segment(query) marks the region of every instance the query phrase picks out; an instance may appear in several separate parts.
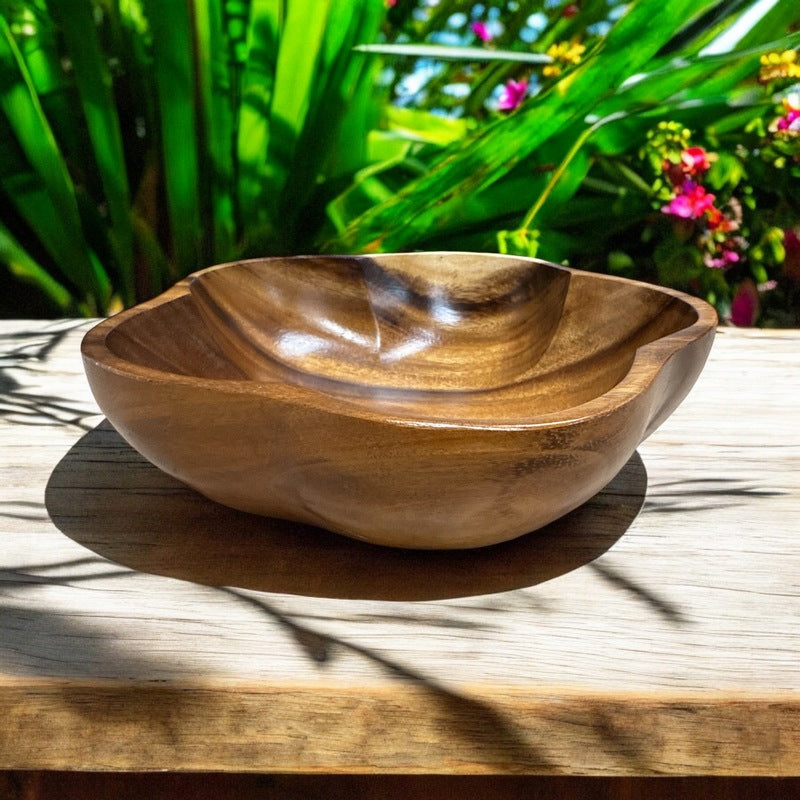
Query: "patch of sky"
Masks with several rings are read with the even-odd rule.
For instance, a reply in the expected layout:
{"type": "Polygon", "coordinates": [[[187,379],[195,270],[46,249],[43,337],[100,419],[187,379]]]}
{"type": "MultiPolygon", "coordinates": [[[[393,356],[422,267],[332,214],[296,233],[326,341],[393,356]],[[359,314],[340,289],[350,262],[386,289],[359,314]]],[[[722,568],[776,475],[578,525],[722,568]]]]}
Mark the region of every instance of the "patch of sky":
{"type": "Polygon", "coordinates": [[[465,38],[463,34],[455,31],[439,31],[431,34],[430,39],[431,43],[439,45],[452,46],[457,46],[465,44],[465,38]]]}
{"type": "Polygon", "coordinates": [[[602,20],[587,26],[586,31],[588,34],[601,37],[607,35],[612,26],[611,22],[606,20],[602,20]]]}
{"type": "Polygon", "coordinates": [[[628,3],[615,3],[611,9],[608,14],[608,19],[613,22],[621,18],[628,10],[628,3]]]}
{"type": "Polygon", "coordinates": [[[408,105],[419,100],[427,83],[435,77],[443,72],[445,68],[444,64],[427,59],[419,59],[416,64],[415,69],[400,80],[396,87],[396,103],[401,106],[408,105]]]}
{"type": "Polygon", "coordinates": [[[465,83],[451,83],[446,85],[442,88],[442,92],[447,95],[459,99],[466,98],[470,93],[470,86],[465,83]]]}
{"type": "Polygon", "coordinates": [[[468,19],[467,14],[459,12],[451,15],[450,16],[447,21],[447,26],[453,28],[459,29],[464,27],[467,23],[468,19]]]}
{"type": "Polygon", "coordinates": [[[494,7],[489,7],[487,16],[490,21],[497,21],[502,17],[502,12],[500,8],[494,7]]]}
{"type": "Polygon", "coordinates": [[[549,21],[547,16],[541,12],[537,12],[528,17],[525,24],[519,32],[519,38],[527,44],[535,42],[546,28],[549,21]]]}

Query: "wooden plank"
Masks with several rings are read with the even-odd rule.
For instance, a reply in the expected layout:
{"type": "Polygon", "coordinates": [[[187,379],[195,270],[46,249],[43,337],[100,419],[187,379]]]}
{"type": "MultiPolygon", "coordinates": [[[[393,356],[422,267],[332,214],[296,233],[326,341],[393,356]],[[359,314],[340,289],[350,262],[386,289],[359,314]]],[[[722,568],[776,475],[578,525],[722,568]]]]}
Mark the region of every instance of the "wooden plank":
{"type": "Polygon", "coordinates": [[[720,331],[707,367],[690,396],[601,495],[548,530],[491,549],[462,553],[402,552],[373,547],[309,528],[236,513],[205,500],[147,464],[98,416],[81,371],[77,345],[87,324],[2,322],[0,326],[0,702],[9,722],[0,728],[0,767],[11,769],[229,770],[266,772],[525,773],[593,775],[794,775],[800,771],[800,554],[795,541],[800,517],[800,426],[795,408],[800,382],[800,332],[720,331]]]}

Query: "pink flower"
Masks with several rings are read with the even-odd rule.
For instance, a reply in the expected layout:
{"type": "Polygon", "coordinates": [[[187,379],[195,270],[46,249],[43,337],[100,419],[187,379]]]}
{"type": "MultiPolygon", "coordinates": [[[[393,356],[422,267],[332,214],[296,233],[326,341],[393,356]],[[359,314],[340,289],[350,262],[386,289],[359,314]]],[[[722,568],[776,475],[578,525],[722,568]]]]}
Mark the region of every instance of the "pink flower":
{"type": "Polygon", "coordinates": [[[770,131],[774,133],[780,132],[792,135],[800,133],[800,93],[793,93],[782,100],[784,115],[773,120],[769,127],[770,131]]]}
{"type": "Polygon", "coordinates": [[[580,6],[576,3],[571,3],[566,6],[562,12],[562,17],[566,18],[570,18],[576,15],[580,10],[580,6]]]}
{"type": "Polygon", "coordinates": [[[709,154],[701,147],[689,147],[682,151],[681,156],[681,165],[684,172],[689,175],[696,176],[708,171],[710,167],[710,161],[709,154]]]}
{"type": "Polygon", "coordinates": [[[686,181],[680,188],[680,193],[675,196],[668,205],[661,207],[663,213],[685,219],[699,219],[706,213],[711,211],[716,196],[706,192],[705,188],[691,181],[686,181]]]}
{"type": "Polygon", "coordinates": [[[472,22],[471,29],[473,32],[482,42],[486,43],[491,41],[493,37],[486,24],[482,21],[472,22]]]}
{"type": "Polygon", "coordinates": [[[800,110],[796,109],[790,109],[785,115],[777,120],[776,126],[778,130],[790,130],[788,131],[800,130],[800,110]]]}
{"type": "Polygon", "coordinates": [[[509,80],[504,87],[498,103],[498,110],[505,111],[512,111],[519,107],[525,99],[528,89],[528,82],[524,80],[520,81],[509,80]]]}
{"type": "Polygon", "coordinates": [[[741,254],[734,250],[722,249],[717,257],[711,257],[704,259],[706,266],[715,269],[720,269],[725,270],[741,260],[741,254]]]}
{"type": "Polygon", "coordinates": [[[742,327],[749,327],[754,325],[759,313],[760,307],[760,300],[758,290],[754,282],[750,278],[746,278],[740,285],[732,301],[731,307],[730,320],[734,325],[742,327]]]}

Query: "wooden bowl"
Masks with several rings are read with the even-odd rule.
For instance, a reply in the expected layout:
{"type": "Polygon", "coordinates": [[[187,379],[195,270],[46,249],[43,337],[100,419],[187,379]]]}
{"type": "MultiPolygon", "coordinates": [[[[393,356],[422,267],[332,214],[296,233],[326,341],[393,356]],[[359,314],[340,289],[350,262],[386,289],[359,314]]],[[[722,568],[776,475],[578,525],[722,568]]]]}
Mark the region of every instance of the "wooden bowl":
{"type": "Polygon", "coordinates": [[[493,544],[533,531],[584,503],[609,482],[648,435],[679,405],[699,375],[712,343],[718,317],[707,303],[677,292],[627,280],[568,269],[532,259],[474,253],[423,253],[390,255],[259,259],[218,266],[193,274],[159,297],[101,322],[87,333],[82,345],[84,364],[97,403],[123,437],[152,463],[213,499],[243,511],[304,522],[375,543],[412,548],[465,548],[493,544]]]}

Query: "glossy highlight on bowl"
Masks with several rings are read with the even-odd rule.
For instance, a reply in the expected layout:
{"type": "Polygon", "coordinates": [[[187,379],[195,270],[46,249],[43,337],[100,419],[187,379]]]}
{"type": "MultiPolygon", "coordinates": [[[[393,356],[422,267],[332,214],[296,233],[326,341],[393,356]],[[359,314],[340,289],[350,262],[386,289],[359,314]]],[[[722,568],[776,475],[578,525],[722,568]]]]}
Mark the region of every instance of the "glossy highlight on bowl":
{"type": "Polygon", "coordinates": [[[99,406],[126,440],[157,466],[213,499],[243,511],[304,522],[378,544],[419,548],[465,548],[493,544],[533,531],[582,504],[606,485],[646,437],[676,408],[699,376],[712,343],[717,317],[710,305],[682,293],[618,278],[577,271],[532,259],[477,253],[419,253],[366,256],[308,256],[249,260],[212,267],[189,276],[161,296],[100,323],[85,336],[82,349],[86,373],[99,406]]]}

